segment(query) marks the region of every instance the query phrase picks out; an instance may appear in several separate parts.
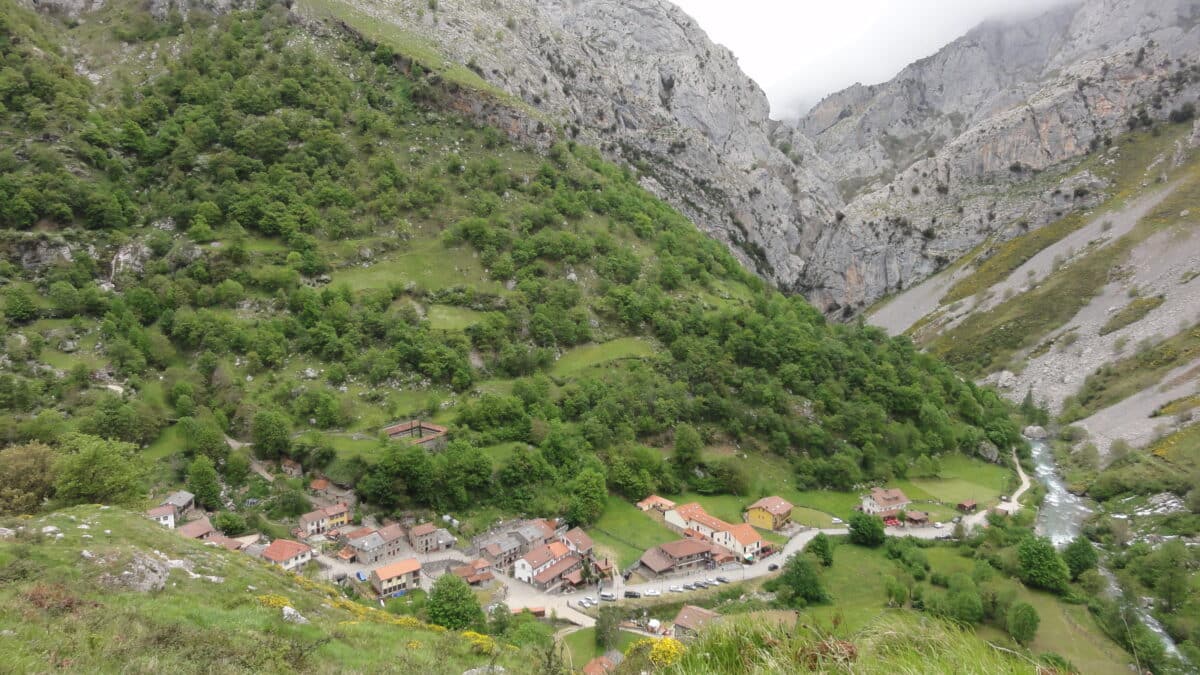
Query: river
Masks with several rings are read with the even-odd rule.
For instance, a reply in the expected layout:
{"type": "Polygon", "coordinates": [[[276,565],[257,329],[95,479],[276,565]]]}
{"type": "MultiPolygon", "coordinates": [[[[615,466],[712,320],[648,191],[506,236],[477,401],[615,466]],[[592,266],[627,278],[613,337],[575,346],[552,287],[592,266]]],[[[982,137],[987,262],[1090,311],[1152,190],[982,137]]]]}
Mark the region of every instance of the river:
{"type": "MultiPolygon", "coordinates": [[[[1036,528],[1038,533],[1049,538],[1057,547],[1062,548],[1079,534],[1083,523],[1093,512],[1082,498],[1068,491],[1057,469],[1052,450],[1043,441],[1032,441],[1032,457],[1035,463],[1036,478],[1046,487],[1046,495],[1037,517],[1036,528]]],[[[1160,638],[1169,654],[1187,663],[1176,645],[1159,621],[1137,601],[1134,608],[1144,624],[1160,638]]],[[[1101,572],[1109,582],[1109,596],[1118,597],[1122,594],[1115,578],[1108,570],[1102,568],[1101,572]]]]}

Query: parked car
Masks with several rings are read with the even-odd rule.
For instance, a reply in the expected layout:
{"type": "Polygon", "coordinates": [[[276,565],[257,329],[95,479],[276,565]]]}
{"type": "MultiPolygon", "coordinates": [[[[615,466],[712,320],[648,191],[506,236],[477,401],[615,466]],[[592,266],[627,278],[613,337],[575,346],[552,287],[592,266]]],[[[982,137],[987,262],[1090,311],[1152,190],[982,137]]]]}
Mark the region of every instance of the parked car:
{"type": "Polygon", "coordinates": [[[697,586],[693,583],[683,584],[684,589],[689,591],[696,590],[697,586]]]}
{"type": "Polygon", "coordinates": [[[775,563],[772,563],[768,565],[768,571],[772,571],[771,572],[775,571],[779,569],[779,565],[775,563]]]}
{"type": "Polygon", "coordinates": [[[634,599],[642,597],[642,595],[640,592],[632,590],[626,590],[624,593],[624,597],[634,599]]]}
{"type": "Polygon", "coordinates": [[[606,591],[600,593],[600,599],[604,601],[615,601],[617,598],[615,594],[611,592],[606,591]]]}
{"type": "Polygon", "coordinates": [[[837,517],[832,517],[830,521],[834,524],[843,524],[843,520],[837,517]]]}
{"type": "Polygon", "coordinates": [[[706,589],[709,585],[708,583],[702,580],[699,580],[693,583],[699,589],[706,589]]]}
{"type": "Polygon", "coordinates": [[[935,522],[933,525],[934,528],[939,529],[943,528],[944,527],[944,523],[940,522],[935,522]]]}
{"type": "Polygon", "coordinates": [[[588,596],[583,599],[593,605],[594,605],[598,604],[598,600],[596,596],[588,596]]]}
{"type": "Polygon", "coordinates": [[[679,593],[684,591],[684,587],[679,585],[673,585],[669,587],[669,591],[675,593],[679,593]]]}
{"type": "Polygon", "coordinates": [[[656,597],[661,596],[661,591],[654,589],[650,589],[644,592],[645,597],[656,597]]]}
{"type": "Polygon", "coordinates": [[[723,576],[716,576],[716,581],[720,583],[726,584],[730,583],[730,581],[727,577],[723,576]]]}

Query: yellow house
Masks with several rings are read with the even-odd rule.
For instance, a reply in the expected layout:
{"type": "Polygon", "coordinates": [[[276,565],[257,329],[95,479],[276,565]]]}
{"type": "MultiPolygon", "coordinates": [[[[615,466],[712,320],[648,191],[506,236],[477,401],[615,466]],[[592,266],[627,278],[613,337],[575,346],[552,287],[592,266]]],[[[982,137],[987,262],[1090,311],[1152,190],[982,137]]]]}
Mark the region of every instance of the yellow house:
{"type": "Polygon", "coordinates": [[[777,496],[762,498],[748,507],[745,513],[745,521],[755,527],[767,530],[777,530],[789,523],[793,505],[777,496]]]}
{"type": "Polygon", "coordinates": [[[339,503],[332,506],[324,508],[324,512],[328,519],[328,527],[333,528],[340,527],[349,524],[350,520],[350,510],[347,504],[343,503],[339,503]]]}

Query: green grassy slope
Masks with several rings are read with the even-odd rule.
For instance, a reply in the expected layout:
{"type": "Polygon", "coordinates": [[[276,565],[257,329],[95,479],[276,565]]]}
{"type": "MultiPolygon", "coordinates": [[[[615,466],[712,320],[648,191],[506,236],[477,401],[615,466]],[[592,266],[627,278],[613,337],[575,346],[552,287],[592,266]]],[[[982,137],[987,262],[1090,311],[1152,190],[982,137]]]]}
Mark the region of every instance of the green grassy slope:
{"type": "Polygon", "coordinates": [[[0,151],[2,299],[6,322],[23,340],[5,345],[13,366],[0,375],[0,429],[8,441],[47,440],[70,428],[149,446],[159,488],[178,482],[189,455],[204,451],[224,467],[224,451],[204,438],[254,439],[256,420],[276,416],[292,438],[258,452],[268,460],[285,451],[349,484],[382,510],[431,509],[460,512],[470,523],[475,512],[563,514],[572,499],[571,480],[587,466],[603,471],[607,487],[631,501],[651,492],[747,493],[745,471],[723,459],[690,474],[668,464],[675,426],[693,424],[708,444],[734,441],[755,455],[771,452],[781,470],[814,489],[888,479],[897,460],[973,451],[985,437],[1002,446],[1019,441],[1007,407],[994,393],[965,384],[943,364],[871,328],[828,324],[807,302],[771,291],[679,214],[641,189],[632,171],[604,162],[595,150],[567,142],[540,153],[446,111],[447,78],[400,67],[391,35],[299,30],[285,6],[269,4],[250,12],[156,22],[132,4],[115,3],[75,26],[40,17],[5,0],[5,59],[30,65],[6,92],[0,126],[35,163],[0,151]],[[382,425],[417,416],[451,426],[456,452],[426,460],[376,440],[382,425]],[[91,85],[54,49],[29,50],[36,40],[77,49],[80,64],[104,71],[91,85]],[[27,262],[40,247],[65,248],[72,257],[27,262]]]}
{"type": "MultiPolygon", "coordinates": [[[[436,629],[353,602],[328,585],[296,578],[247,555],[201,545],[128,511],[87,506],[64,510],[33,519],[5,523],[26,528],[16,539],[0,539],[0,631],[4,631],[0,672],[170,672],[175,673],[332,672],[455,673],[488,663],[493,657],[463,634],[436,629]],[[150,566],[168,574],[158,589],[137,590],[122,581],[124,572],[150,566]],[[281,603],[294,607],[310,622],[304,626],[283,621],[281,603]],[[39,534],[46,527],[57,527],[63,538],[39,534]]],[[[497,663],[519,671],[523,656],[513,647],[496,648],[497,663]]]]}

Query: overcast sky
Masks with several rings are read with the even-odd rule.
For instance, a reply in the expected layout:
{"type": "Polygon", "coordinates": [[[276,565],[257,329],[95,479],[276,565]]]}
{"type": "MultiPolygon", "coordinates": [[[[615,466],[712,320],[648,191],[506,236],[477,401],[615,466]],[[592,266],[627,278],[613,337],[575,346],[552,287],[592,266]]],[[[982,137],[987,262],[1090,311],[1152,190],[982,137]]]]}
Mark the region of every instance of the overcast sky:
{"type": "Polygon", "coordinates": [[[672,0],[697,20],[712,40],[733,50],[743,70],[760,84],[770,99],[774,117],[790,117],[807,110],[824,96],[858,82],[873,84],[888,80],[908,63],[929,55],[985,19],[1012,14],[1029,14],[1056,4],[1062,4],[1063,0],[672,0]]]}

